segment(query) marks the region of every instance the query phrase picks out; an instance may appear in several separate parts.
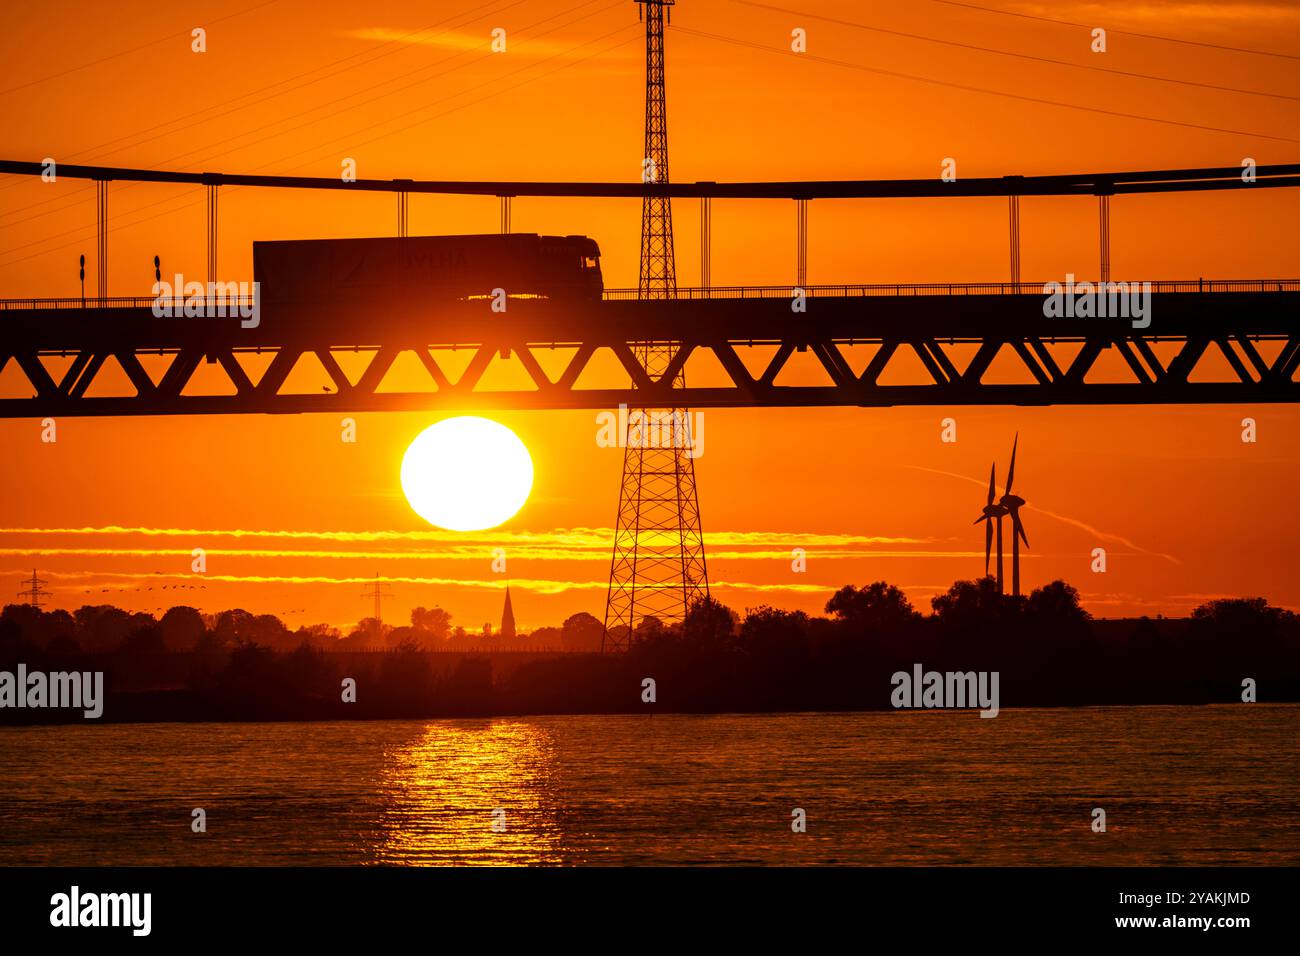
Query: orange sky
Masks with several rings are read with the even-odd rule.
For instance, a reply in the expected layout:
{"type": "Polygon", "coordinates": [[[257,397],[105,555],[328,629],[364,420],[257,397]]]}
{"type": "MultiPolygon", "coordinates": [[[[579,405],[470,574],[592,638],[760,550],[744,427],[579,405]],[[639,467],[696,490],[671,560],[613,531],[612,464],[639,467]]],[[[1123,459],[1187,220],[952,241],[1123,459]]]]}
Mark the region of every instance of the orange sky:
{"type": "MultiPolygon", "coordinates": [[[[5,158],[161,168],[335,176],[349,156],[363,177],[633,181],[640,176],[644,88],[640,29],[632,2],[370,3],[234,0],[209,4],[51,4],[8,9],[0,46],[5,158]],[[207,53],[190,52],[190,30],[207,27],[207,53]],[[489,52],[492,28],[506,29],[507,53],[489,52]]],[[[1295,490],[1300,469],[1300,412],[1289,407],[941,408],[707,411],[704,456],[696,462],[714,593],[737,609],[768,603],[819,611],[833,587],[884,578],[905,587],[915,603],[982,569],[982,530],[975,527],[991,457],[1003,467],[1018,428],[1017,490],[1029,500],[1025,584],[1066,576],[1095,614],[1181,613],[1212,595],[1258,594],[1300,608],[1295,490]],[[941,418],[957,418],[958,443],[939,442],[941,418]],[[1110,553],[1105,576],[1088,571],[1094,546],[1110,553]],[[1240,442],[1240,420],[1258,419],[1259,442],[1240,442]],[[808,550],[807,573],[790,571],[794,547],[808,550]]],[[[944,157],[955,158],[959,177],[1300,161],[1300,7],[1281,3],[981,4],[1109,28],[1107,54],[1090,53],[1088,30],[924,0],[909,4],[681,2],[669,35],[669,121],[673,180],[937,177],[944,157]],[[1285,95],[1272,99],[1052,64],[1024,56],[1285,95]],[[1293,54],[1287,59],[1135,38],[1116,29],[1293,54]],[[807,30],[808,56],[788,52],[793,28],[807,30]],[[975,91],[970,87],[1091,108],[1084,110],[975,91]]],[[[404,446],[437,415],[361,414],[356,445],[342,443],[334,415],[60,420],[57,444],[42,444],[36,421],[0,421],[0,581],[9,595],[35,564],[63,607],[108,600],[136,609],[163,607],[158,582],[198,585],[178,599],[210,611],[234,606],[345,626],[369,612],[359,581],[378,573],[394,581],[389,621],[436,602],[471,629],[499,619],[503,579],[490,571],[493,548],[505,547],[520,627],[557,623],[577,609],[602,614],[621,452],[596,446],[595,411],[494,414],[523,438],[537,465],[534,497],[503,529],[471,535],[430,530],[402,500],[397,475],[404,446]],[[210,553],[206,579],[186,578],[194,546],[210,553]]],[[[1005,202],[997,200],[818,201],[811,204],[810,283],[1005,279],[1005,202]]],[[[1111,211],[1115,278],[1300,276],[1300,194],[1271,192],[1116,198],[1111,211]]],[[[76,294],[78,253],[94,279],[94,188],[88,181],[0,179],[0,297],[76,294]]],[[[204,275],[204,205],[200,187],[112,184],[109,293],[147,295],[156,253],[167,271],[204,275]]],[[[394,198],[223,188],[221,202],[220,276],[250,280],[253,239],[392,234],[394,198]]],[[[795,277],[795,211],[791,202],[714,202],[713,283],[786,284],[795,277]]],[[[636,284],[639,201],[515,200],[513,229],[597,237],[609,286],[636,284]]],[[[1022,200],[1023,276],[1033,281],[1097,272],[1095,200],[1022,200]]],[[[496,199],[412,197],[412,234],[490,232],[498,228],[496,199]]],[[[679,283],[698,283],[698,204],[675,204],[679,283]]],[[[0,377],[2,394],[24,394],[11,365],[0,377]]]]}

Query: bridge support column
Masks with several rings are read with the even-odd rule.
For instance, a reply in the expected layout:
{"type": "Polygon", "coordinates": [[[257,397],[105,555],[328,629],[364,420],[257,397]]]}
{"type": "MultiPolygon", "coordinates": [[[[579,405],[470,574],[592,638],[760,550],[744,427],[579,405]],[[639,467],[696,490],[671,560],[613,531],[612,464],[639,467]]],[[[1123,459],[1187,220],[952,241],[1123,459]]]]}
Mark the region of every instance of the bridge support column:
{"type": "Polygon", "coordinates": [[[219,186],[214,183],[210,183],[205,186],[206,194],[207,222],[207,280],[210,288],[212,283],[218,282],[218,194],[219,186]]]}
{"type": "Polygon", "coordinates": [[[513,197],[504,195],[499,197],[500,201],[500,232],[507,235],[511,230],[511,203],[513,197]]]}
{"type": "Polygon", "coordinates": [[[1099,203],[1100,257],[1100,276],[1101,282],[1106,283],[1111,280],[1110,232],[1110,193],[1098,195],[1099,203]]]}
{"type": "Polygon", "coordinates": [[[102,307],[107,296],[107,267],[108,245],[107,235],[108,227],[107,186],[109,181],[102,179],[96,179],[97,225],[97,297],[102,307]]]}
{"type": "Polygon", "coordinates": [[[1019,196],[1011,194],[1008,198],[1010,249],[1010,278],[1013,285],[1013,292],[1019,292],[1019,285],[1021,281],[1020,230],[1020,217],[1019,196]]]}
{"type": "Polygon", "coordinates": [[[393,182],[396,187],[395,194],[397,202],[397,236],[403,238],[409,236],[409,191],[407,187],[413,181],[409,179],[394,179],[393,182]]]}
{"type": "Polygon", "coordinates": [[[797,199],[797,276],[796,285],[800,288],[806,288],[807,282],[807,252],[808,230],[808,199],[797,199]]]}
{"type": "Polygon", "coordinates": [[[711,286],[711,197],[703,196],[700,200],[701,242],[701,289],[708,290],[711,286]]]}

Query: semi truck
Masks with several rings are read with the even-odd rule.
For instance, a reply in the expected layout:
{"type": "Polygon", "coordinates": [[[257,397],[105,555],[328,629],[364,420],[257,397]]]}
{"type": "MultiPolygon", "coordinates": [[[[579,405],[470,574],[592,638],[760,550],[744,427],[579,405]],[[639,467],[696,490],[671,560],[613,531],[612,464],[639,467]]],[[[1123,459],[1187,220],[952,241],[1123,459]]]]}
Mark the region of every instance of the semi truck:
{"type": "Polygon", "coordinates": [[[519,233],[511,234],[262,241],[253,243],[254,279],[259,285],[260,305],[270,317],[304,308],[327,310],[364,307],[410,310],[432,304],[498,295],[498,288],[510,297],[534,297],[564,300],[600,299],[603,289],[597,242],[586,236],[549,236],[519,233]]]}

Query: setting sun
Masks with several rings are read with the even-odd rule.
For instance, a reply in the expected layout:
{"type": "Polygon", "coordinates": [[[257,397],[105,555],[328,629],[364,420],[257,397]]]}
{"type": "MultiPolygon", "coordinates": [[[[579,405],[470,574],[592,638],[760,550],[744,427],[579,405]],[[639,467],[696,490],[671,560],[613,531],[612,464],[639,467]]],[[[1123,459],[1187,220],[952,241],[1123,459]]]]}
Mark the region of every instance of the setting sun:
{"type": "Polygon", "coordinates": [[[509,428],[497,422],[479,417],[466,416],[443,420],[425,429],[414,439],[404,455],[400,476],[402,489],[413,510],[430,523],[449,530],[472,531],[494,527],[509,519],[522,507],[532,489],[533,465],[527,448],[509,428]]]}

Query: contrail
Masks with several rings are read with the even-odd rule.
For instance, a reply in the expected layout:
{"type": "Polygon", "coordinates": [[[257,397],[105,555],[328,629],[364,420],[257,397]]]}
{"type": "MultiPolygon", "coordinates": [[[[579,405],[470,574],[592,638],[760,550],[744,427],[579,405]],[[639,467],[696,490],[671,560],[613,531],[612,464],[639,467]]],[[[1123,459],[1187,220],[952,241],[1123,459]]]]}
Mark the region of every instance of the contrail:
{"type": "MultiPolygon", "coordinates": [[[[1181,560],[1171,555],[1143,548],[1121,535],[1103,531],[1080,520],[1059,514],[1035,505],[1026,504],[1025,508],[1070,525],[1080,528],[1101,539],[1118,543],[1138,553],[1159,557],[1176,565],[1181,565],[1181,560]]],[[[987,487],[986,479],[977,478],[922,466],[906,465],[910,469],[924,471],[957,479],[974,484],[982,488],[987,487]]]]}

